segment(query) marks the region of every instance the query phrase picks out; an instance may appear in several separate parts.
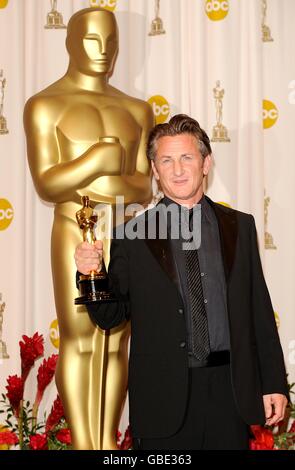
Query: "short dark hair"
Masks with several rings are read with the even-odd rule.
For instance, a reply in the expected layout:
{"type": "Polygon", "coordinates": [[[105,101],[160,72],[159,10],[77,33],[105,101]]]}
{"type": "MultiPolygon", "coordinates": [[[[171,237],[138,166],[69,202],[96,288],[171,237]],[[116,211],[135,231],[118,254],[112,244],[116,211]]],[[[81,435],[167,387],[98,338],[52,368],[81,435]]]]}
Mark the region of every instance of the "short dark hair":
{"type": "Polygon", "coordinates": [[[147,155],[150,160],[154,160],[156,153],[156,143],[161,137],[170,136],[172,137],[183,134],[189,134],[193,136],[198,140],[200,152],[203,158],[204,158],[212,153],[209,137],[196,120],[184,114],[179,114],[174,116],[170,119],[168,123],[160,124],[156,125],[150,132],[147,144],[147,155]]]}

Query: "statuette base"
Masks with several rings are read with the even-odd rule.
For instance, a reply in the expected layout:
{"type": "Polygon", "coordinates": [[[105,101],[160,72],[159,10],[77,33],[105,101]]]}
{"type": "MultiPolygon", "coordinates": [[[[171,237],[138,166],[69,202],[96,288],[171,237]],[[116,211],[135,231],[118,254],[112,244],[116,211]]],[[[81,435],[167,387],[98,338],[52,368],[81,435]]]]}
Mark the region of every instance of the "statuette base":
{"type": "Polygon", "coordinates": [[[7,352],[7,347],[4,341],[0,340],[0,359],[8,359],[10,357],[7,352]]]}
{"type": "Polygon", "coordinates": [[[226,127],[222,125],[215,125],[213,129],[213,136],[211,140],[213,142],[230,142],[230,138],[228,136],[228,132],[226,127]]]}
{"type": "Polygon", "coordinates": [[[151,30],[148,36],[154,36],[164,34],[166,33],[163,26],[163,22],[161,18],[156,18],[152,21],[151,30]]]}
{"type": "Polygon", "coordinates": [[[262,28],[262,38],[263,42],[272,42],[274,41],[271,35],[271,31],[269,27],[265,25],[263,25],[262,28]]]}
{"type": "Polygon", "coordinates": [[[63,22],[63,18],[62,14],[56,11],[48,13],[47,18],[47,24],[45,25],[45,29],[66,29],[66,24],[65,26],[63,22]]]}
{"type": "Polygon", "coordinates": [[[7,128],[7,123],[6,119],[2,116],[0,116],[0,134],[8,134],[9,132],[7,128]]]}
{"type": "Polygon", "coordinates": [[[265,249],[269,249],[276,250],[277,248],[274,244],[272,235],[270,233],[266,232],[265,233],[265,249]]]}

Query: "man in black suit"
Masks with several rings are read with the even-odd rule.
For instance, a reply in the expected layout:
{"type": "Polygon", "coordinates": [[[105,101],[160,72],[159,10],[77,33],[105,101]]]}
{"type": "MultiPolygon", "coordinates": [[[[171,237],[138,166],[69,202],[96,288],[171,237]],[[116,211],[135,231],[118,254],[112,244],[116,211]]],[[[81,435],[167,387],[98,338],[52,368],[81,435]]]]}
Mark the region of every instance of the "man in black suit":
{"type": "MultiPolygon", "coordinates": [[[[203,194],[203,178],[210,171],[212,153],[208,136],[195,120],[185,115],[176,115],[168,123],[155,126],[149,137],[147,152],[154,174],[165,195],[158,205],[129,222],[117,234],[112,242],[109,275],[111,287],[119,302],[89,308],[90,315],[101,328],[110,329],[131,318],[131,337],[129,367],[129,393],[130,421],[135,447],[139,449],[247,449],[250,424],[276,424],[283,418],[288,396],[285,367],[271,302],[264,278],[258,250],[255,224],[253,216],[216,204],[203,194]],[[201,243],[198,243],[198,229],[201,234],[201,243]]],[[[102,245],[98,240],[94,246],[83,243],[77,247],[75,255],[78,270],[86,275],[92,269],[101,269],[102,245]]]]}

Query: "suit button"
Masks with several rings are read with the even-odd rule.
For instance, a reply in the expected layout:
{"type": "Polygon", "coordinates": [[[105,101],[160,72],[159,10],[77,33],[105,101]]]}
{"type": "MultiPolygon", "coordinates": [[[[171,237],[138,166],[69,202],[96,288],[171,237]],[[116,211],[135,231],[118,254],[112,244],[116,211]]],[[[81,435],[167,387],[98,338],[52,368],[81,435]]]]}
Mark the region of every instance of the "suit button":
{"type": "Polygon", "coordinates": [[[182,348],[185,348],[186,346],[186,342],[182,341],[180,344],[181,349],[182,348]]]}
{"type": "Polygon", "coordinates": [[[181,307],[179,310],[178,308],[178,313],[182,315],[183,315],[184,311],[181,307]]]}

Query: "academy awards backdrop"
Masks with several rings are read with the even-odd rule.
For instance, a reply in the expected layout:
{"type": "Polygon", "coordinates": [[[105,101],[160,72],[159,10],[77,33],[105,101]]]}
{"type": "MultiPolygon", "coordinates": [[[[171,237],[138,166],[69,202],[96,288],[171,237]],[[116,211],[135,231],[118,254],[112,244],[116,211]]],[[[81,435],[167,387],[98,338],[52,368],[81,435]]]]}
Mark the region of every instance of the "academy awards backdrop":
{"type": "MultiPolygon", "coordinates": [[[[59,333],[54,303],[50,261],[50,241],[53,216],[53,206],[40,200],[35,191],[28,167],[22,118],[25,101],[64,74],[68,63],[65,41],[67,20],[79,9],[98,6],[114,11],[119,25],[120,49],[116,67],[111,83],[130,95],[148,101],[152,107],[157,123],[164,122],[175,113],[186,113],[197,119],[212,139],[214,154],[214,168],[208,184],[207,194],[213,199],[255,216],[265,274],[272,300],[290,381],[295,381],[295,217],[294,213],[295,187],[294,183],[295,171],[295,59],[294,0],[25,0],[0,0],[0,303],[0,391],[5,392],[6,377],[20,374],[19,341],[24,334],[30,337],[36,332],[44,336],[45,358],[59,353],[59,333]]],[[[49,411],[56,395],[54,383],[45,392],[42,408],[49,411]]],[[[31,374],[26,385],[26,396],[33,401],[36,387],[36,376],[31,374]]],[[[125,411],[122,426],[124,431],[128,418],[125,411]]]]}

